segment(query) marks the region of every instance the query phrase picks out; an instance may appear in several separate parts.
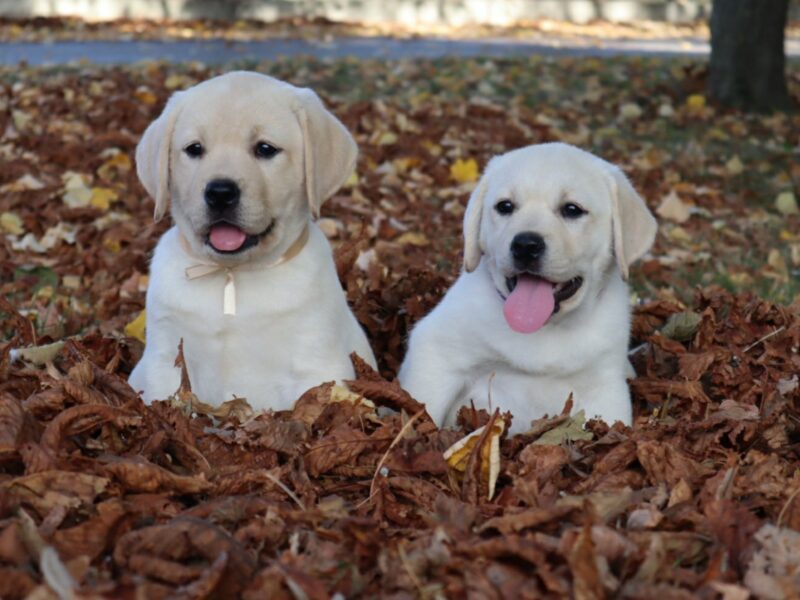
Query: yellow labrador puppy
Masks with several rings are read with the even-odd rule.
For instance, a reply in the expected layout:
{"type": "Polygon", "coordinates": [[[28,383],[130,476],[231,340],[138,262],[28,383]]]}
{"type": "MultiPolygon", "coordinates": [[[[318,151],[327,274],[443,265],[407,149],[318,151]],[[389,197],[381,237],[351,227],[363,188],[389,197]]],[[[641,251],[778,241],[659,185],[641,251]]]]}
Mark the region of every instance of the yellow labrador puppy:
{"type": "Polygon", "coordinates": [[[354,351],[373,365],[375,360],[364,333],[349,309],[337,277],[328,240],[310,219],[353,171],[357,153],[356,144],[340,121],[325,109],[316,93],[252,72],[231,72],[172,95],[161,116],[147,128],[136,150],[137,173],[147,191],[155,199],[157,220],[170,208],[175,226],[164,234],[155,249],[146,301],[147,325],[145,354],[128,379],[133,388],[142,391],[145,401],[166,398],[178,389],[180,373],[174,364],[179,341],[183,338],[186,363],[195,393],[204,402],[218,404],[235,396],[246,398],[255,409],[287,409],[305,390],[325,380],[351,378],[354,374],[348,355],[354,351]]]}
{"type": "Polygon", "coordinates": [[[439,425],[452,423],[460,406],[472,400],[479,406],[510,410],[515,418],[511,432],[525,431],[533,418],[559,413],[570,393],[574,394],[574,410],[585,409],[587,416],[630,424],[632,412],[626,378],[633,374],[627,355],[631,315],[626,280],[630,264],[650,249],[658,224],[619,168],[567,144],[555,143],[527,147],[493,158],[470,199],[464,219],[464,271],[437,307],[413,329],[399,379],[404,388],[422,402],[439,425]]]}

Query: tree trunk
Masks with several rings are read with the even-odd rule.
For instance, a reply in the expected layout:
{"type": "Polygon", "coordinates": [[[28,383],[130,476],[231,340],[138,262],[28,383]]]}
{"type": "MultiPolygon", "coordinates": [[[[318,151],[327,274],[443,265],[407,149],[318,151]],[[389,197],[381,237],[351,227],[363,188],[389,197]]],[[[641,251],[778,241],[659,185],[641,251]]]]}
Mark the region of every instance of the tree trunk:
{"type": "Polygon", "coordinates": [[[793,103],[788,93],[785,76],[784,34],[788,15],[789,0],[714,0],[710,23],[711,35],[711,55],[708,87],[710,96],[723,104],[745,110],[764,111],[792,109],[793,103]]]}

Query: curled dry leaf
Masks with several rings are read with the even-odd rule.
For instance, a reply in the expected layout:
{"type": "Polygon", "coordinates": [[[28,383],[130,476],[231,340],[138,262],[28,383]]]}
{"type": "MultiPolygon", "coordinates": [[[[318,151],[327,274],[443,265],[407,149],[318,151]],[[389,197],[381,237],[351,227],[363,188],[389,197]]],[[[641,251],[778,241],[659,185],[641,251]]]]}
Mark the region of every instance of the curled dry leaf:
{"type": "Polygon", "coordinates": [[[651,441],[639,441],[637,445],[637,458],[644,468],[653,484],[664,483],[671,487],[682,480],[693,481],[705,473],[705,469],[699,464],[670,444],[651,441]]]}
{"type": "Polygon", "coordinates": [[[467,470],[470,457],[474,452],[478,452],[478,460],[480,477],[488,489],[488,501],[493,498],[497,481],[500,471],[500,440],[505,429],[505,422],[495,416],[493,422],[489,425],[478,428],[454,444],[444,452],[443,456],[449,467],[459,474],[464,474],[467,470]],[[490,427],[488,435],[483,433],[490,427]]]}
{"type": "Polygon", "coordinates": [[[341,425],[333,430],[326,436],[310,444],[304,458],[308,472],[313,478],[327,472],[339,465],[352,464],[358,456],[371,447],[373,443],[367,435],[346,425],[341,425]]]}
{"type": "Polygon", "coordinates": [[[47,426],[41,438],[41,444],[43,448],[55,451],[59,448],[64,437],[75,436],[90,431],[104,424],[109,423],[120,429],[138,426],[142,421],[142,417],[132,412],[104,404],[89,404],[70,407],[58,414],[47,426]]]}
{"type": "Polygon", "coordinates": [[[96,505],[96,514],[79,524],[72,527],[68,527],[57,530],[52,537],[52,542],[61,556],[67,557],[88,556],[92,561],[108,550],[115,529],[122,519],[128,514],[128,508],[117,498],[104,501],[96,505]]]}
{"type": "Polygon", "coordinates": [[[140,457],[123,458],[112,456],[101,457],[104,472],[118,481],[124,488],[134,492],[153,493],[164,491],[179,494],[194,494],[206,491],[211,488],[211,484],[200,475],[196,476],[187,476],[177,475],[140,457]]]}
{"type": "Polygon", "coordinates": [[[9,394],[0,393],[0,463],[16,457],[20,446],[24,442],[34,437],[35,424],[18,400],[9,394]]]}
{"type": "Polygon", "coordinates": [[[129,532],[119,539],[114,550],[114,561],[120,567],[128,567],[144,576],[183,585],[203,578],[205,582],[197,585],[220,597],[234,597],[243,589],[255,570],[256,562],[244,548],[223,529],[204,521],[189,517],[179,517],[166,524],[148,527],[129,532]],[[181,563],[191,558],[194,566],[188,567],[181,563]],[[209,568],[213,571],[212,575],[205,574],[209,568]],[[223,554],[227,559],[220,559],[223,554]]]}
{"type": "Polygon", "coordinates": [[[81,508],[92,504],[97,496],[106,490],[109,483],[108,479],[85,473],[79,473],[64,471],[46,471],[5,481],[0,484],[0,492],[9,496],[16,505],[30,507],[42,518],[46,516],[57,506],[63,506],[69,509],[81,508]]]}

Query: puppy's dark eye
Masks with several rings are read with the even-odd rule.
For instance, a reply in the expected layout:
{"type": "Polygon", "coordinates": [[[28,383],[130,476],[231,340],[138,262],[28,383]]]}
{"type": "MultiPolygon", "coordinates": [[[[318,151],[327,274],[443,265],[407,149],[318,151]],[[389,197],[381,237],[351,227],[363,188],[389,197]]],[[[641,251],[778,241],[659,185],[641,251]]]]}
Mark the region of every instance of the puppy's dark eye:
{"type": "Polygon", "coordinates": [[[501,215],[509,215],[513,213],[515,209],[515,206],[512,201],[505,199],[501,200],[495,204],[495,210],[501,215]]]}
{"type": "Polygon", "coordinates": [[[202,157],[205,152],[205,150],[201,143],[196,142],[189,145],[184,148],[184,152],[191,158],[198,158],[202,157]]]}
{"type": "Polygon", "coordinates": [[[253,149],[255,156],[259,158],[266,159],[271,159],[276,155],[281,152],[281,149],[273,146],[266,142],[260,141],[255,144],[253,149]]]}
{"type": "Polygon", "coordinates": [[[576,219],[588,213],[584,209],[577,205],[573,203],[566,203],[560,207],[560,212],[563,217],[569,219],[576,219]]]}

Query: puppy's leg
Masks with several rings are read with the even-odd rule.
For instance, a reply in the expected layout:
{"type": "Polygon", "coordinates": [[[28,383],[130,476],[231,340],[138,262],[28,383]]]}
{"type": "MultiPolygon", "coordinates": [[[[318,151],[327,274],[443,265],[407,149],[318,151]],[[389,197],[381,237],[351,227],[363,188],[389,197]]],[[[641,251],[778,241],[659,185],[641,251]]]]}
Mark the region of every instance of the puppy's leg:
{"type": "Polygon", "coordinates": [[[135,391],[142,392],[143,399],[148,403],[154,400],[163,400],[176,392],[180,385],[180,369],[174,366],[178,350],[179,340],[173,340],[169,333],[158,327],[151,327],[147,332],[147,341],[144,354],[130,376],[128,382],[135,391]]]}
{"type": "Polygon", "coordinates": [[[458,349],[450,349],[445,345],[438,343],[422,330],[412,333],[408,351],[398,375],[400,385],[415,398],[426,405],[426,410],[435,423],[440,427],[444,425],[451,410],[459,399],[465,387],[467,373],[458,367],[451,358],[454,350],[458,354],[458,349]]]}
{"type": "Polygon", "coordinates": [[[137,392],[142,392],[142,396],[145,402],[149,404],[154,400],[164,400],[176,392],[180,385],[180,371],[162,357],[152,356],[150,361],[145,357],[138,363],[128,379],[129,385],[137,392]]]}
{"type": "Polygon", "coordinates": [[[577,405],[573,410],[573,414],[576,410],[585,409],[586,419],[601,418],[609,425],[613,425],[617,420],[628,426],[632,424],[632,407],[629,389],[623,372],[614,372],[598,378],[593,382],[591,389],[583,390],[578,399],[577,405]]]}

